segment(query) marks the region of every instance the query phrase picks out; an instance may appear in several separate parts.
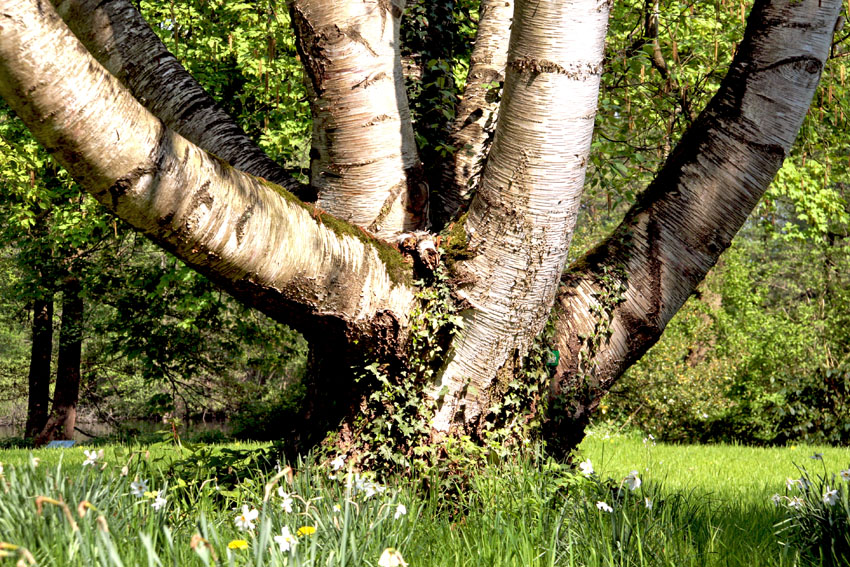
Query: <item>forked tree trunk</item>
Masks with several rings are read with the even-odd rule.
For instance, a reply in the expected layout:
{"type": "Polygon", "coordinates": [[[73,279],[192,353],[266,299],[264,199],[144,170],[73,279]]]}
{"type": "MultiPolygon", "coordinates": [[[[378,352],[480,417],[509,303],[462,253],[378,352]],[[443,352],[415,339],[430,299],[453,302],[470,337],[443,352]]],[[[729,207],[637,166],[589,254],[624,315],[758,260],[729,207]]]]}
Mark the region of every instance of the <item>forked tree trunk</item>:
{"type": "Polygon", "coordinates": [[[50,394],[52,348],[53,336],[53,298],[34,300],[32,308],[32,338],[30,364],[28,378],[28,406],[24,437],[33,438],[43,430],[48,418],[50,394]]]}
{"type": "Polygon", "coordinates": [[[427,224],[428,189],[416,149],[405,88],[399,48],[399,24],[405,5],[404,0],[386,0],[374,2],[328,2],[324,0],[293,0],[289,5],[297,40],[297,46],[308,76],[313,118],[313,135],[311,153],[311,184],[318,192],[317,207],[388,240],[405,231],[423,229],[427,224]]]}
{"type": "Polygon", "coordinates": [[[464,245],[471,259],[457,262],[454,269],[461,284],[459,294],[470,307],[464,311],[464,327],[455,340],[440,382],[430,393],[440,405],[431,426],[438,432],[475,430],[504,393],[505,377],[516,373],[535,336],[541,331],[554,300],[558,280],[565,263],[581,195],[595,116],[609,10],[609,0],[559,1],[517,0],[516,5],[499,124],[483,177],[462,229],[464,245]]]}
{"type": "Polygon", "coordinates": [[[63,288],[62,310],[57,365],[57,377],[54,389],[53,402],[49,419],[36,439],[36,445],[40,446],[54,439],[73,439],[76,420],[81,374],[80,370],[83,335],[83,301],[79,279],[73,276],[66,279],[63,288]]]}
{"type": "Polygon", "coordinates": [[[576,446],[594,409],[619,376],[659,339],[664,329],[727,247],[771,182],[787,156],[815,93],[839,19],[841,0],[758,0],[752,10],[744,39],[717,94],[676,147],[657,176],[612,235],[576,263],[563,276],[557,304],[557,343],[562,357],[551,389],[549,435],[565,452],[576,446]]]}

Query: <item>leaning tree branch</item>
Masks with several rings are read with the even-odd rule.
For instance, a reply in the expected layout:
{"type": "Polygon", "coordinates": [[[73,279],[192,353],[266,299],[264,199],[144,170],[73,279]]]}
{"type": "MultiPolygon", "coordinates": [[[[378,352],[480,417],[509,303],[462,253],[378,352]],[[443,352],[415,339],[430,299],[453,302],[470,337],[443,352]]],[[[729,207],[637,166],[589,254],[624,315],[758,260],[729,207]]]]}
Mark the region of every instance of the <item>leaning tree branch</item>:
{"type": "Polygon", "coordinates": [[[320,219],[313,208],[300,202],[284,189],[236,170],[177,134],[144,108],[111,74],[97,63],[49,4],[36,0],[0,0],[0,93],[37,138],[88,192],[92,194],[110,211],[234,295],[237,299],[305,332],[328,341],[361,341],[357,348],[370,348],[378,334],[389,345],[401,343],[415,298],[405,266],[397,252],[355,228],[325,215],[320,219]],[[394,269],[384,261],[399,259],[394,269]]]}
{"type": "Polygon", "coordinates": [[[658,340],[665,327],[727,247],[769,185],[788,154],[810,104],[822,72],[842,4],[840,0],[758,0],[751,12],[744,40],[717,94],[683,137],[659,173],[611,236],[570,267],[562,278],[557,303],[557,347],[562,355],[551,389],[549,434],[554,443],[568,450],[580,441],[591,412],[620,375],[658,340]]]}
{"type": "Polygon", "coordinates": [[[174,131],[205,150],[220,157],[241,171],[266,179],[307,200],[316,199],[313,194],[267,155],[215,101],[168,50],[129,0],[51,0],[57,11],[68,26],[96,59],[125,85],[135,98],[174,131]]]}

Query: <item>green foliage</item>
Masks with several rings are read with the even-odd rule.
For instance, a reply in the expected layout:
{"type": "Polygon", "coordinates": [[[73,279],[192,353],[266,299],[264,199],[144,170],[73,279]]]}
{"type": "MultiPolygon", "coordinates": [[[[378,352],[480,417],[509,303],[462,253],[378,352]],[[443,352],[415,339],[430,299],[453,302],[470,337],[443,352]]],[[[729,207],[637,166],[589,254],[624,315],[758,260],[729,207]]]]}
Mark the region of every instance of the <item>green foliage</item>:
{"type": "Polygon", "coordinates": [[[424,388],[431,384],[443,360],[446,344],[463,323],[451,295],[449,277],[441,264],[430,282],[419,281],[419,304],[410,315],[408,354],[405,368],[392,369],[387,365],[374,362],[364,366],[357,379],[368,393],[364,406],[355,421],[351,447],[345,449],[360,457],[363,465],[374,469],[381,465],[408,467],[415,463],[425,464],[435,457],[436,448],[426,441],[430,433],[429,421],[436,408],[436,403],[423,397],[424,388]]]}
{"type": "Polygon", "coordinates": [[[271,158],[287,168],[305,168],[308,163],[311,121],[303,78],[303,70],[297,58],[294,38],[285,4],[274,0],[245,2],[194,0],[176,3],[159,0],[143,0],[140,4],[141,12],[169,49],[217,102],[228,112],[271,158]]]}
{"type": "Polygon", "coordinates": [[[290,438],[293,434],[297,432],[302,421],[302,409],[304,401],[305,389],[301,383],[293,383],[275,395],[266,395],[263,399],[257,400],[248,399],[231,414],[230,419],[231,433],[233,437],[238,439],[271,440],[290,438]]]}

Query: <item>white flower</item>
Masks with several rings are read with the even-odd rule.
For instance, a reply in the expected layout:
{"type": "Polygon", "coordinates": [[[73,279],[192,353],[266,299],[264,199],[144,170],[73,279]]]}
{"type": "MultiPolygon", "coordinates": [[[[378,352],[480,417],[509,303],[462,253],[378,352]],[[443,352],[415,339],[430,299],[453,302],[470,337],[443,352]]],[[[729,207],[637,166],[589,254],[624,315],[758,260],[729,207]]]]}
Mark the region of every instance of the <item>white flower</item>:
{"type": "Polygon", "coordinates": [[[653,506],[653,503],[651,499],[647,497],[646,496],[644,500],[645,502],[645,508],[649,510],[652,510],[653,506]]]}
{"type": "Polygon", "coordinates": [[[282,487],[278,487],[278,494],[283,500],[282,505],[283,510],[288,513],[292,513],[292,506],[293,500],[290,494],[285,492],[282,487]]]}
{"type": "Polygon", "coordinates": [[[807,490],[809,486],[809,482],[804,478],[795,479],[787,478],[786,481],[786,489],[791,490],[797,488],[801,490],[807,490]]]}
{"type": "Polygon", "coordinates": [[[253,530],[255,526],[253,521],[257,519],[259,512],[254,508],[249,509],[248,505],[243,505],[241,514],[238,514],[234,521],[236,526],[241,529],[253,530]]]}
{"type": "Polygon", "coordinates": [[[98,451],[92,450],[84,450],[84,454],[88,458],[84,461],[83,466],[95,465],[98,459],[103,457],[103,450],[98,451]]]}
{"type": "Polygon", "coordinates": [[[127,465],[123,466],[120,472],[120,476],[124,477],[128,476],[129,472],[129,469],[127,465]]]}
{"type": "Polygon", "coordinates": [[[781,503],[782,502],[782,498],[779,494],[775,494],[771,497],[771,501],[775,504],[774,505],[778,507],[781,503]]]}
{"type": "Polygon", "coordinates": [[[610,513],[613,512],[613,508],[611,507],[606,503],[602,501],[597,501],[596,506],[599,510],[610,513]]]}
{"type": "Polygon", "coordinates": [[[143,497],[148,490],[147,482],[144,480],[135,480],[130,484],[131,490],[131,494],[139,498],[143,497]]]}
{"type": "Polygon", "coordinates": [[[803,507],[804,505],[804,501],[801,497],[797,496],[799,497],[790,498],[788,502],[788,506],[791,508],[795,509],[799,509],[803,507]]]}
{"type": "Polygon", "coordinates": [[[624,482],[628,487],[629,489],[633,491],[640,487],[642,483],[641,479],[638,476],[638,471],[632,470],[629,474],[624,480],[624,482]]]}
{"type": "Polygon", "coordinates": [[[406,507],[402,504],[398,504],[394,515],[394,519],[398,519],[402,516],[406,515],[407,511],[406,507]]]}
{"type": "Polygon", "coordinates": [[[378,563],[379,567],[405,567],[408,565],[404,560],[400,552],[393,548],[386,548],[379,559],[378,563]]]}
{"type": "Polygon", "coordinates": [[[281,535],[274,536],[274,540],[279,546],[281,552],[287,552],[292,550],[298,541],[289,530],[288,526],[283,526],[281,529],[281,535]]]}
{"type": "MultiPolygon", "coordinates": [[[[839,474],[842,480],[846,482],[850,482],[850,469],[846,469],[848,470],[843,470],[839,472],[839,474]]],[[[0,474],[2,474],[2,467],[0,464],[0,474]]]]}
{"type": "Polygon", "coordinates": [[[331,461],[331,466],[335,472],[341,469],[345,466],[345,462],[342,456],[340,455],[331,461]]]}
{"type": "Polygon", "coordinates": [[[334,504],[333,507],[333,512],[336,513],[340,513],[342,509],[340,505],[338,504],[334,504]]]}
{"type": "Polygon", "coordinates": [[[823,502],[830,506],[834,506],[839,498],[837,489],[831,489],[827,485],[826,490],[823,496],[823,502]]]}
{"type": "Polygon", "coordinates": [[[33,468],[37,468],[39,466],[41,459],[37,457],[32,457],[31,459],[31,463],[33,467],[33,468]]]}
{"type": "Polygon", "coordinates": [[[588,459],[580,463],[578,468],[585,476],[589,476],[594,473],[594,469],[590,459],[588,459]]]}
{"type": "Polygon", "coordinates": [[[151,504],[151,505],[154,510],[158,510],[162,508],[167,502],[166,498],[163,497],[161,492],[159,492],[155,499],[151,504]]]}
{"type": "Polygon", "coordinates": [[[3,475],[4,471],[3,465],[1,461],[0,463],[0,475],[3,475]]]}
{"type": "Polygon", "coordinates": [[[654,435],[650,434],[645,438],[643,439],[643,443],[646,447],[648,445],[650,446],[654,446],[656,445],[654,435]]]}
{"type": "Polygon", "coordinates": [[[815,460],[823,460],[823,453],[816,453],[812,455],[808,458],[815,460]]]}

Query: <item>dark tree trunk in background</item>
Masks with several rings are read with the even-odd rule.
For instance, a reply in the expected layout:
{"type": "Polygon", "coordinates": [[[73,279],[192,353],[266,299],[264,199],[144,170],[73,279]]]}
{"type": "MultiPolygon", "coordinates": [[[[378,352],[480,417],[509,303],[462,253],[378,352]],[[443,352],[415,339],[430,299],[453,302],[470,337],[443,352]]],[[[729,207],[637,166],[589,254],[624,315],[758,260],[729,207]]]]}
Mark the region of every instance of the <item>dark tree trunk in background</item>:
{"type": "Polygon", "coordinates": [[[51,296],[49,299],[40,299],[33,302],[32,311],[33,315],[31,356],[28,380],[28,400],[27,417],[24,436],[28,438],[33,438],[45,427],[48,418],[49,388],[51,375],[50,371],[52,352],[53,328],[53,301],[51,296]]]}
{"type": "Polygon", "coordinates": [[[57,374],[52,410],[48,422],[36,440],[36,445],[42,445],[55,438],[72,439],[76,420],[76,408],[79,396],[83,322],[83,302],[80,283],[77,278],[71,277],[65,281],[63,288],[62,313],[58,353],[57,374]]]}

